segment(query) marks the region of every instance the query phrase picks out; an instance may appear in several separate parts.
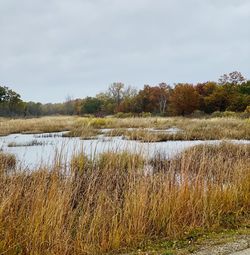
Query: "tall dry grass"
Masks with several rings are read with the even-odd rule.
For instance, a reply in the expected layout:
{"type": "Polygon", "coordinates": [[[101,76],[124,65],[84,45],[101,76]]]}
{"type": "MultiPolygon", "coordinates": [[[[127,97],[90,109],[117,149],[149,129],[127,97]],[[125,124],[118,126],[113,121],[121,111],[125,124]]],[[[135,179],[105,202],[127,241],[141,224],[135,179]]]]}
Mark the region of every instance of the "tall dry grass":
{"type": "Polygon", "coordinates": [[[110,132],[110,135],[115,135],[119,134],[125,136],[129,139],[151,142],[174,140],[200,140],[223,139],[250,139],[250,119],[230,118],[191,119],[190,118],[176,117],[163,118],[159,117],[145,118],[128,118],[124,119],[114,118],[90,118],[66,116],[59,116],[55,117],[48,117],[29,119],[0,119],[0,135],[5,135],[13,133],[33,133],[54,132],[70,130],[67,136],[74,136],[81,137],[85,139],[92,138],[99,134],[100,134],[102,128],[108,128],[117,129],[110,132]],[[151,128],[163,130],[174,127],[177,127],[183,131],[175,134],[157,132],[153,132],[145,129],[151,128]],[[139,130],[128,131],[127,128],[134,128],[139,130]]]}
{"type": "Polygon", "coordinates": [[[106,118],[102,119],[94,118],[78,118],[73,126],[69,135],[74,136],[79,136],[85,138],[93,137],[99,133],[101,128],[113,129],[106,134],[111,136],[122,135],[128,139],[134,140],[138,140],[146,142],[157,142],[173,140],[204,140],[227,139],[250,139],[250,123],[249,119],[229,118],[219,118],[201,119],[177,117],[161,118],[154,117],[152,118],[127,118],[123,119],[115,118],[106,118]],[[183,132],[171,133],[165,132],[165,130],[173,127],[179,128],[183,132]],[[157,129],[158,132],[153,132],[152,129],[157,129]],[[158,131],[162,130],[162,132],[158,131]]]}
{"type": "Polygon", "coordinates": [[[57,132],[64,131],[72,129],[72,127],[75,122],[76,117],[53,116],[53,117],[32,118],[30,119],[8,119],[6,118],[0,119],[0,136],[2,136],[15,133],[44,133],[57,132]]]}
{"type": "Polygon", "coordinates": [[[57,166],[53,169],[39,169],[34,172],[20,172],[10,175],[3,172],[0,176],[0,254],[103,254],[107,252],[119,253],[129,248],[137,247],[148,241],[183,238],[193,231],[198,230],[214,230],[219,228],[236,227],[249,220],[250,206],[250,145],[239,145],[223,144],[218,146],[199,146],[188,150],[171,160],[166,159],[160,154],[150,161],[145,159],[140,155],[133,155],[129,153],[106,153],[91,159],[82,154],[76,155],[72,160],[69,174],[65,176],[64,171],[57,166]]]}
{"type": "Polygon", "coordinates": [[[9,153],[5,153],[0,151],[0,175],[2,175],[13,172],[15,170],[17,163],[17,161],[15,155],[9,153]]]}
{"type": "MultiPolygon", "coordinates": [[[[161,142],[165,141],[186,140],[205,140],[238,139],[243,139],[250,140],[250,121],[247,119],[225,118],[199,119],[175,118],[152,118],[151,120],[149,119],[145,124],[142,119],[141,125],[136,129],[131,130],[124,127],[124,123],[129,123],[127,118],[123,120],[122,128],[118,127],[120,122],[116,123],[116,129],[109,131],[111,132],[106,133],[111,136],[123,135],[126,138],[132,140],[137,140],[145,142],[161,142]],[[177,132],[167,132],[166,129],[173,127],[177,128],[181,131],[177,132]],[[156,130],[152,130],[153,127],[156,130]]],[[[135,118],[133,125],[136,127],[139,122],[135,118]]]]}

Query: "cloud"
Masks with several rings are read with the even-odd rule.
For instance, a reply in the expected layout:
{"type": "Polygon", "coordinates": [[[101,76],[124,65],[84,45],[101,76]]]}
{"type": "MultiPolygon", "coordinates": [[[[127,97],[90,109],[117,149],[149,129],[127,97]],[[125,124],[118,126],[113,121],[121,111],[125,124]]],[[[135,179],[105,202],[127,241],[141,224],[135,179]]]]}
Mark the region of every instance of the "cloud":
{"type": "Polygon", "coordinates": [[[62,101],[68,95],[79,97],[91,95],[106,89],[109,84],[114,81],[121,81],[141,88],[145,84],[153,84],[163,81],[171,83],[181,81],[195,82],[216,79],[223,73],[235,70],[239,70],[249,77],[250,31],[248,27],[250,20],[250,3],[246,0],[206,0],[202,1],[194,0],[187,1],[183,0],[88,0],[53,0],[49,1],[35,0],[2,0],[0,4],[0,31],[1,35],[0,46],[0,82],[20,92],[25,100],[48,101],[62,101]]]}

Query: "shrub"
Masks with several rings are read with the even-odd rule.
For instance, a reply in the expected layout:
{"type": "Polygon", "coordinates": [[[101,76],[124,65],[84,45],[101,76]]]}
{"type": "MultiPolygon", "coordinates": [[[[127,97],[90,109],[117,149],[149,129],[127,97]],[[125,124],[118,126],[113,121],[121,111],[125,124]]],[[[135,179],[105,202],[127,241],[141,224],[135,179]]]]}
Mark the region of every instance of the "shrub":
{"type": "Polygon", "coordinates": [[[140,117],[147,118],[147,117],[151,117],[153,115],[149,112],[142,112],[140,115],[140,117]]]}
{"type": "Polygon", "coordinates": [[[90,119],[89,120],[88,125],[94,128],[103,128],[109,125],[112,121],[111,119],[101,118],[92,118],[90,119]]]}
{"type": "Polygon", "coordinates": [[[223,112],[217,111],[216,111],[212,113],[211,116],[211,117],[215,118],[214,117],[216,118],[217,117],[223,117],[223,112]]]}
{"type": "Polygon", "coordinates": [[[206,116],[206,115],[203,111],[197,110],[196,110],[189,116],[195,118],[200,118],[206,116]]]}
{"type": "Polygon", "coordinates": [[[249,113],[250,115],[250,106],[247,106],[244,112],[247,113],[249,113]]]}
{"type": "Polygon", "coordinates": [[[226,111],[222,113],[222,117],[236,117],[237,115],[235,112],[231,111],[226,111]]]}
{"type": "Polygon", "coordinates": [[[129,118],[134,117],[134,114],[130,112],[128,113],[119,112],[115,114],[114,117],[119,118],[129,118]]]}

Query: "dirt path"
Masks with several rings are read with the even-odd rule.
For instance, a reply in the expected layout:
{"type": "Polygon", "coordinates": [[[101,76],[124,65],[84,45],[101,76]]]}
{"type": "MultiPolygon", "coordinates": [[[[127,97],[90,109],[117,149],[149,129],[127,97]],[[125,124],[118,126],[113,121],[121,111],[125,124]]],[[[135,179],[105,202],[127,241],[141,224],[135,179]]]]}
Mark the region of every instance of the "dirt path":
{"type": "Polygon", "coordinates": [[[173,255],[186,255],[190,254],[195,255],[250,255],[250,235],[248,231],[243,234],[235,235],[230,232],[226,233],[219,234],[219,236],[215,236],[212,238],[207,238],[203,240],[198,241],[196,244],[178,249],[164,248],[157,249],[157,246],[151,247],[147,250],[143,251],[140,250],[129,253],[121,253],[124,255],[166,255],[164,254],[173,255]],[[192,252],[192,250],[196,250],[196,252],[192,252]]]}
{"type": "Polygon", "coordinates": [[[208,247],[203,248],[203,249],[196,253],[193,254],[198,255],[250,255],[250,237],[248,236],[244,236],[239,239],[238,239],[233,242],[221,245],[208,247]]]}
{"type": "Polygon", "coordinates": [[[246,249],[246,250],[234,253],[230,254],[233,255],[250,255],[250,249],[246,249]]]}

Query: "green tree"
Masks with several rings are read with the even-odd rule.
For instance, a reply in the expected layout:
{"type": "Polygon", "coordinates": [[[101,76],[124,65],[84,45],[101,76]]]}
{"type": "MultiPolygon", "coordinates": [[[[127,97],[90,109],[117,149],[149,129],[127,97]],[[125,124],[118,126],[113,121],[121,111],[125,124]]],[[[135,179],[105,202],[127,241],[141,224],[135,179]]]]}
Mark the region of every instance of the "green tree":
{"type": "Polygon", "coordinates": [[[32,101],[28,102],[25,105],[25,115],[37,116],[37,117],[42,115],[42,105],[41,103],[31,102],[32,101]]]}
{"type": "Polygon", "coordinates": [[[14,91],[8,88],[9,87],[4,87],[0,86],[0,113],[2,116],[11,115],[20,115],[24,114],[25,109],[25,105],[21,99],[20,95],[14,91]]]}
{"type": "Polygon", "coordinates": [[[238,86],[239,93],[243,94],[250,95],[250,82],[249,80],[245,82],[238,86]]]}
{"type": "Polygon", "coordinates": [[[83,114],[95,114],[100,112],[101,110],[101,101],[98,99],[94,97],[87,97],[83,102],[82,106],[81,111],[83,114]]]}

